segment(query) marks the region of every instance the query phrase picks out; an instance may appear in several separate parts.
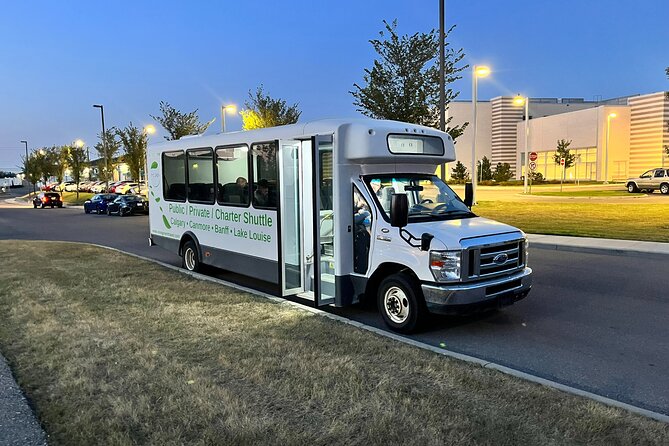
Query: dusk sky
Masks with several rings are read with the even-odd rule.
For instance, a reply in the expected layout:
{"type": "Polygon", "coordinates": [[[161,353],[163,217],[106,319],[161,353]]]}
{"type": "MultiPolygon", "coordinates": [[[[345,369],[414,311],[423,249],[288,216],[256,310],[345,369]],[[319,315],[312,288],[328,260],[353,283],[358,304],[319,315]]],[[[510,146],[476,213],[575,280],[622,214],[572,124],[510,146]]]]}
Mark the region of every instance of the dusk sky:
{"type": "MultiPolygon", "coordinates": [[[[262,83],[270,94],[300,104],[303,120],[358,116],[349,93],[354,82],[361,82],[364,68],[371,66],[375,54],[367,40],[377,37],[384,20],[398,19],[400,33],[413,33],[438,27],[438,0],[312,1],[108,1],[82,1],[45,2],[27,1],[3,2],[0,25],[0,170],[15,169],[24,150],[20,140],[27,139],[31,149],[49,145],[62,145],[81,137],[92,148],[100,131],[100,113],[91,104],[104,104],[107,127],[154,123],[148,114],[158,114],[161,99],[184,111],[198,109],[202,121],[217,117],[211,131],[220,129],[219,107],[221,103],[243,105],[248,93],[262,83]]],[[[518,92],[536,97],[612,97],[669,90],[664,68],[669,66],[669,0],[610,1],[597,0],[525,1],[508,0],[446,1],[446,26],[457,25],[450,39],[452,46],[465,48],[466,63],[491,65],[493,75],[479,84],[480,99],[518,92]]],[[[470,72],[453,87],[461,92],[460,99],[471,99],[470,72]]],[[[227,116],[228,130],[241,129],[239,116],[227,116]]],[[[154,138],[163,138],[161,130],[154,138]]]]}

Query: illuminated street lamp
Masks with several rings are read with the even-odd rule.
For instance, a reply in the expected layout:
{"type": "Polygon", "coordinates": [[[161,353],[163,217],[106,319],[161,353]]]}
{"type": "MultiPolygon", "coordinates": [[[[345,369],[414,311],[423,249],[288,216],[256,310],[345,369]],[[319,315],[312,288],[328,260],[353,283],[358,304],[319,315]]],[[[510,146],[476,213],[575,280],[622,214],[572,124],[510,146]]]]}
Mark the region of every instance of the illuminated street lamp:
{"type": "Polygon", "coordinates": [[[609,165],[608,156],[609,145],[610,129],[610,125],[611,119],[616,118],[617,114],[614,112],[607,114],[607,124],[606,137],[605,154],[604,177],[604,184],[608,184],[608,163],[609,165]]]}
{"type": "Polygon", "coordinates": [[[525,154],[524,158],[525,162],[524,185],[523,193],[527,194],[528,192],[529,161],[528,156],[528,145],[529,125],[528,127],[529,113],[528,109],[529,107],[529,97],[523,97],[519,95],[514,98],[513,103],[516,106],[524,106],[524,150],[525,154]]]}
{"type": "Polygon", "coordinates": [[[490,73],[490,68],[486,66],[480,66],[474,65],[472,71],[472,104],[473,112],[472,125],[473,129],[472,134],[473,134],[472,141],[472,165],[471,169],[472,177],[472,203],[476,203],[477,170],[476,165],[476,152],[477,116],[477,100],[478,78],[486,78],[490,73]]]}
{"type": "Polygon", "coordinates": [[[236,105],[232,104],[227,104],[229,105],[225,105],[221,106],[221,117],[222,133],[226,133],[225,124],[225,117],[226,113],[228,113],[232,114],[236,112],[236,105]]]}

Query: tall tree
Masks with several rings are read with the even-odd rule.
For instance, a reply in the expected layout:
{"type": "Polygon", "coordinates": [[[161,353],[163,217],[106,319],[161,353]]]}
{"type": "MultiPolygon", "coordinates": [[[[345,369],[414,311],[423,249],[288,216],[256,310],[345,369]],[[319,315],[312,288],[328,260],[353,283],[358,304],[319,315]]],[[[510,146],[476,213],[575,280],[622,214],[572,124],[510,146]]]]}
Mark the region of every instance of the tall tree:
{"type": "Polygon", "coordinates": [[[121,143],[117,138],[116,129],[113,127],[109,129],[106,129],[104,134],[99,134],[100,141],[94,146],[100,158],[98,165],[99,179],[107,182],[113,180],[113,170],[117,163],[117,159],[118,153],[121,147],[121,143]]]}
{"type": "Polygon", "coordinates": [[[485,155],[481,161],[477,161],[478,177],[478,181],[485,181],[493,179],[493,174],[492,170],[491,161],[485,155]]]}
{"type": "Polygon", "coordinates": [[[554,161],[556,164],[560,165],[561,158],[565,158],[565,164],[564,169],[565,171],[574,165],[576,157],[576,155],[570,153],[569,147],[572,141],[568,140],[562,139],[557,141],[557,146],[555,154],[553,155],[554,161]]]}
{"type": "Polygon", "coordinates": [[[68,150],[69,146],[53,146],[49,149],[51,156],[55,162],[55,174],[57,182],[60,183],[64,180],[65,174],[68,167],[68,150]]]}
{"type": "Polygon", "coordinates": [[[22,163],[21,167],[26,178],[33,186],[33,193],[35,188],[35,184],[39,181],[41,176],[38,164],[35,157],[34,153],[27,156],[21,156],[22,163]]]}
{"type": "Polygon", "coordinates": [[[70,146],[62,146],[67,155],[67,161],[71,174],[72,178],[76,184],[76,193],[77,201],[79,198],[79,185],[84,169],[87,164],[86,150],[82,147],[70,146]]]}
{"type": "Polygon", "coordinates": [[[452,170],[451,178],[454,180],[461,181],[467,181],[469,178],[469,174],[466,167],[459,161],[457,161],[456,165],[452,170]]]}
{"type": "Polygon", "coordinates": [[[509,181],[512,177],[511,165],[508,163],[498,163],[493,173],[493,180],[497,182],[502,182],[509,181]]]}
{"type": "Polygon", "coordinates": [[[245,109],[240,112],[243,124],[243,130],[248,130],[292,124],[297,122],[301,114],[297,102],[289,107],[285,100],[272,97],[263,91],[263,85],[260,85],[254,94],[249,90],[248,94],[249,98],[245,103],[245,109]]]}
{"type": "Polygon", "coordinates": [[[49,148],[45,147],[34,152],[35,165],[40,177],[43,181],[43,184],[46,185],[50,177],[54,176],[57,171],[57,159],[54,155],[54,151],[49,148]]]}
{"type": "Polygon", "coordinates": [[[215,118],[205,123],[200,123],[197,113],[197,109],[189,113],[183,113],[177,110],[165,101],[160,101],[160,109],[162,116],[157,116],[149,115],[155,120],[168,132],[169,136],[164,136],[168,140],[176,140],[184,136],[191,135],[198,135],[204,133],[210,125],[214,122],[215,118]]]}
{"type": "Polygon", "coordinates": [[[130,174],[134,181],[140,181],[140,171],[144,169],[145,165],[148,136],[143,130],[134,126],[131,121],[128,126],[123,129],[117,130],[116,133],[120,140],[125,152],[124,159],[129,168],[130,174]]]}
{"type": "MultiPolygon", "coordinates": [[[[400,36],[396,33],[397,19],[390,24],[384,20],[385,30],[380,32],[380,39],[369,40],[380,58],[374,60],[372,69],[364,69],[364,86],[354,83],[354,89],[351,93],[358,111],[369,117],[396,120],[439,128],[439,33],[434,29],[427,33],[418,33],[400,36]]],[[[454,27],[451,27],[445,35],[445,61],[444,65],[445,81],[447,85],[463,77],[459,74],[469,66],[460,64],[465,55],[463,49],[453,50],[446,40],[454,27]]],[[[446,130],[455,139],[463,133],[468,123],[458,126],[449,126],[452,116],[446,121],[446,130]]],[[[448,87],[445,97],[446,106],[460,94],[448,87]]]]}

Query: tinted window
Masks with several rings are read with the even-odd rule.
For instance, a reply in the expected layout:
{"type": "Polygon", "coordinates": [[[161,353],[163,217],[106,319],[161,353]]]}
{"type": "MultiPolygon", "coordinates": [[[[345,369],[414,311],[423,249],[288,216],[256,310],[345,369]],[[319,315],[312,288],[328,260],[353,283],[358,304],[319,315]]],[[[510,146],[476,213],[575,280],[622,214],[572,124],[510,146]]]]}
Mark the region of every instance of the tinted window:
{"type": "Polygon", "coordinates": [[[222,204],[245,205],[249,205],[250,192],[250,186],[248,182],[249,175],[248,168],[248,147],[244,145],[232,147],[222,147],[216,149],[217,176],[218,180],[217,195],[218,202],[222,204]]]}
{"type": "Polygon", "coordinates": [[[214,203],[214,182],[213,177],[214,173],[213,166],[213,153],[212,149],[195,149],[187,151],[188,165],[188,200],[193,202],[210,203],[214,203]]]}
{"type": "Polygon", "coordinates": [[[655,173],[654,177],[659,178],[664,177],[664,170],[656,170],[655,173]]]}
{"type": "Polygon", "coordinates": [[[254,182],[253,187],[253,203],[254,207],[276,209],[277,197],[278,176],[277,163],[277,150],[276,143],[272,142],[270,143],[253,144],[251,150],[254,182]]]}
{"type": "Polygon", "coordinates": [[[162,158],[163,188],[163,193],[165,200],[176,201],[186,201],[186,182],[185,159],[185,155],[183,151],[176,151],[174,152],[167,152],[163,153],[162,158]]]}

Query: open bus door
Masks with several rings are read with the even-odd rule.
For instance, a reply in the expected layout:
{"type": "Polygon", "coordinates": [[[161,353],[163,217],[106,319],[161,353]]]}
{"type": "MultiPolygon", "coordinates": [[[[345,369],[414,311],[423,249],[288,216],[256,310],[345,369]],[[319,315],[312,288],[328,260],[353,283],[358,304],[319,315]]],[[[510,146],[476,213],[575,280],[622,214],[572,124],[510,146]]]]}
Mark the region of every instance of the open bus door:
{"type": "Polygon", "coordinates": [[[335,234],[334,193],[333,144],[333,135],[317,135],[312,138],[313,157],[312,161],[313,183],[313,229],[314,265],[313,288],[316,306],[327,305],[335,301],[335,234]]]}

